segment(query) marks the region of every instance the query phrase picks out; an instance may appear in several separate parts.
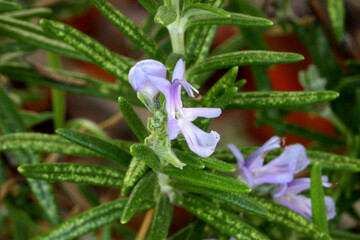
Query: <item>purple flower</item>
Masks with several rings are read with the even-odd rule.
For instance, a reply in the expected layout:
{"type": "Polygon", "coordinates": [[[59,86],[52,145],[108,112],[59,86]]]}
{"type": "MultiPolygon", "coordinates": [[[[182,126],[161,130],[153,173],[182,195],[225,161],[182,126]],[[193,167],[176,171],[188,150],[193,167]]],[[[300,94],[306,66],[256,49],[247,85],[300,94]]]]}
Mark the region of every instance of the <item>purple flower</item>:
{"type": "Polygon", "coordinates": [[[234,145],[230,144],[228,146],[236,158],[240,169],[241,176],[249,185],[251,187],[266,183],[273,184],[281,184],[290,182],[293,178],[293,175],[303,170],[309,164],[309,160],[306,155],[306,150],[302,145],[298,144],[291,145],[286,147],[282,154],[265,165],[264,164],[264,159],[267,152],[280,147],[281,145],[281,138],[275,136],[270,139],[261,147],[249,156],[247,160],[245,161],[243,156],[239,150],[234,145]]]}
{"type": "Polygon", "coordinates": [[[197,117],[215,118],[221,114],[221,109],[217,108],[184,108],[181,99],[181,89],[183,86],[189,96],[194,97],[198,96],[198,91],[184,79],[185,65],[181,58],[177,63],[174,70],[171,83],[165,78],[166,74],[166,67],[161,63],[154,60],[146,60],[138,62],[130,71],[129,76],[129,80],[135,91],[145,92],[150,98],[156,95],[158,90],[159,91],[164,94],[166,101],[166,108],[168,115],[168,130],[170,140],[175,139],[181,131],[185,138],[191,151],[203,157],[208,157],[213,153],[220,138],[219,134],[213,130],[209,133],[204,132],[192,123],[197,117]]]}
{"type": "MultiPolygon", "coordinates": [[[[281,184],[273,193],[274,201],[300,214],[306,218],[312,221],[312,208],[311,199],[299,194],[304,191],[310,189],[310,178],[299,178],[293,180],[290,182],[285,184],[281,184]]],[[[326,212],[327,220],[334,218],[336,214],[335,207],[335,203],[333,199],[329,196],[325,196],[324,201],[325,199],[326,212]]],[[[329,187],[332,185],[328,182],[328,178],[324,175],[322,178],[322,183],[324,187],[329,187]]]]}

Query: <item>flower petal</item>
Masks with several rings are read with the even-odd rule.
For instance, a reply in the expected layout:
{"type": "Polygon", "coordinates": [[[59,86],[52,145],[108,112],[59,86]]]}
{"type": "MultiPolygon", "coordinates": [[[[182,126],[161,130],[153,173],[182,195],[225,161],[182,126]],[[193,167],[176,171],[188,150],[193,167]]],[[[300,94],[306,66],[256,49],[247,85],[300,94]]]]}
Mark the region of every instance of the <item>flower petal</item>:
{"type": "Polygon", "coordinates": [[[311,199],[306,197],[302,195],[286,195],[285,197],[277,199],[275,199],[275,201],[288,208],[300,214],[307,219],[311,221],[312,219],[312,210],[311,199]]]}
{"type": "Polygon", "coordinates": [[[324,201],[325,199],[326,213],[327,220],[329,220],[335,217],[336,215],[336,211],[335,204],[334,200],[330,197],[329,196],[325,196],[324,201]]]}
{"type": "Polygon", "coordinates": [[[222,112],[220,108],[182,108],[182,111],[185,119],[192,121],[196,119],[197,117],[214,118],[219,117],[221,113],[222,112]]]}
{"type": "Polygon", "coordinates": [[[296,165],[294,165],[294,173],[297,173],[303,170],[310,164],[310,160],[308,159],[306,154],[306,150],[303,145],[299,144],[295,144],[285,147],[284,153],[286,151],[288,155],[289,156],[287,157],[292,156],[292,159],[289,161],[296,161],[296,165]]]}
{"type": "Polygon", "coordinates": [[[180,58],[176,64],[174,69],[172,78],[172,82],[174,82],[175,79],[179,79],[179,80],[184,78],[185,66],[185,65],[184,61],[180,58]]]}
{"type": "Polygon", "coordinates": [[[180,130],[178,126],[178,120],[177,120],[174,118],[170,116],[168,116],[168,127],[169,139],[172,140],[176,138],[179,133],[180,130]]]}
{"type": "Polygon", "coordinates": [[[136,92],[137,91],[145,92],[151,97],[153,97],[158,91],[156,87],[150,82],[148,77],[150,76],[154,76],[162,78],[166,78],[166,69],[164,65],[160,62],[153,60],[143,60],[134,65],[131,69],[129,73],[129,77],[128,78],[130,83],[136,92]]]}
{"type": "Polygon", "coordinates": [[[191,122],[184,119],[179,119],[178,122],[178,126],[180,129],[186,140],[191,151],[192,151],[202,157],[207,157],[211,155],[215,150],[215,148],[217,144],[220,139],[220,136],[217,132],[213,131],[209,132],[211,133],[207,133],[202,130],[196,126],[191,122]]]}
{"type": "Polygon", "coordinates": [[[281,138],[277,136],[274,136],[268,140],[265,144],[250,155],[247,160],[245,164],[250,170],[262,167],[264,159],[264,158],[263,154],[274,149],[279,148],[280,148],[281,140],[281,138]]]}
{"type": "Polygon", "coordinates": [[[244,161],[245,163],[244,157],[238,148],[233,144],[228,144],[227,146],[230,150],[237,160],[238,165],[240,169],[243,167],[244,161]]]}
{"type": "Polygon", "coordinates": [[[272,192],[273,197],[275,198],[279,198],[284,196],[287,192],[288,188],[288,184],[286,183],[282,184],[281,184],[274,190],[276,191],[272,192]]]}
{"type": "MultiPolygon", "coordinates": [[[[295,179],[288,184],[288,192],[292,193],[293,194],[297,194],[306,190],[310,189],[311,178],[298,178],[296,179],[295,179]]],[[[322,185],[325,187],[331,187],[331,183],[328,182],[328,177],[326,176],[322,176],[322,185]]]]}

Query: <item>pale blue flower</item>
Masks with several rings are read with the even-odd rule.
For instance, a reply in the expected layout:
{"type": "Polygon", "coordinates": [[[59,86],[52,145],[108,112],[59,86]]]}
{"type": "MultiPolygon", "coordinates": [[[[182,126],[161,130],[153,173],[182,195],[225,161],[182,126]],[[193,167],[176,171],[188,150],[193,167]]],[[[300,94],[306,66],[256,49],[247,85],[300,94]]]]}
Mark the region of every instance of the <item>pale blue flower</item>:
{"type": "Polygon", "coordinates": [[[221,113],[221,108],[184,108],[181,99],[181,90],[183,86],[189,96],[194,97],[198,96],[198,91],[184,79],[185,65],[182,59],[180,59],[175,66],[171,84],[166,78],[166,67],[161,63],[154,60],[146,60],[138,62],[130,71],[129,76],[129,80],[134,89],[145,93],[152,97],[159,91],[164,94],[166,101],[166,108],[168,115],[168,125],[169,139],[171,140],[176,138],[181,130],[185,138],[191,151],[203,157],[208,157],[213,153],[217,144],[220,139],[220,135],[214,131],[207,133],[200,129],[192,123],[197,117],[213,118],[218,117],[221,113]]]}
{"type": "Polygon", "coordinates": [[[254,187],[260,184],[268,183],[271,184],[280,184],[289,182],[293,179],[293,175],[306,168],[309,163],[309,160],[306,156],[306,150],[302,145],[298,144],[291,145],[286,147],[282,154],[265,165],[264,164],[264,159],[267,152],[280,147],[282,138],[275,136],[270,139],[261,147],[251,154],[246,161],[241,153],[234,145],[230,144],[228,146],[236,158],[239,166],[241,175],[243,179],[250,187],[254,187]]]}
{"type": "MultiPolygon", "coordinates": [[[[273,193],[274,201],[300,214],[306,218],[312,221],[312,208],[311,199],[299,194],[300,193],[309,189],[310,189],[310,178],[300,178],[292,180],[291,182],[285,184],[281,184],[273,193]]],[[[336,214],[335,203],[333,199],[329,196],[325,196],[324,198],[326,209],[326,214],[327,220],[334,218],[336,214]]],[[[322,183],[324,187],[331,187],[331,185],[328,181],[328,177],[324,176],[322,178],[322,183]]]]}

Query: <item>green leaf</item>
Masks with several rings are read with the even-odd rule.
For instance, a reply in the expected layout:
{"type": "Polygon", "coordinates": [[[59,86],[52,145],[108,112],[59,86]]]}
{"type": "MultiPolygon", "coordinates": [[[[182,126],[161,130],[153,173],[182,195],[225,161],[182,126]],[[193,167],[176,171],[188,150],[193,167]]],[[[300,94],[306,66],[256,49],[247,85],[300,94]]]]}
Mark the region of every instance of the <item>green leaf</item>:
{"type": "Polygon", "coordinates": [[[185,152],[177,149],[172,149],[175,154],[181,162],[185,163],[187,165],[191,166],[195,168],[202,169],[206,166],[205,165],[202,160],[202,158],[195,154],[189,152],[185,152]]]}
{"type": "Polygon", "coordinates": [[[38,152],[44,152],[64,154],[68,155],[83,156],[95,156],[99,157],[100,155],[92,151],[82,147],[78,145],[75,145],[71,142],[59,136],[55,135],[36,133],[14,133],[10,134],[7,134],[0,137],[0,151],[23,150],[30,150],[38,152]]]}
{"type": "Polygon", "coordinates": [[[122,149],[116,146],[111,143],[89,135],[67,129],[60,129],[62,128],[56,130],[56,133],[65,138],[83,147],[93,151],[98,154],[115,162],[122,166],[127,167],[128,165],[129,157],[130,157],[128,153],[122,149]]]}
{"type": "Polygon", "coordinates": [[[157,177],[155,173],[151,172],[149,172],[140,180],[134,188],[125,207],[120,219],[121,223],[124,224],[131,220],[131,219],[136,213],[138,208],[142,205],[152,196],[154,188],[157,183],[157,177]]]}
{"type": "Polygon", "coordinates": [[[142,178],[149,168],[147,164],[139,159],[134,157],[132,159],[126,172],[123,181],[123,186],[121,190],[121,194],[124,195],[128,194],[139,180],[142,178]]]}
{"type": "Polygon", "coordinates": [[[141,144],[135,144],[131,146],[130,151],[131,153],[134,157],[139,159],[147,164],[148,166],[157,171],[161,169],[160,162],[160,160],[156,153],[152,150],[149,146],[141,144]]]}
{"type": "Polygon", "coordinates": [[[312,239],[331,240],[330,236],[325,232],[320,229],[313,223],[309,221],[303,217],[299,214],[289,209],[282,206],[276,204],[263,198],[251,196],[249,196],[250,199],[254,199],[257,203],[262,205],[262,207],[266,209],[269,213],[264,217],[271,222],[279,223],[292,229],[296,231],[304,234],[308,237],[312,239]]]}
{"type": "Polygon", "coordinates": [[[14,19],[7,17],[0,17],[3,21],[0,22],[0,27],[1,33],[7,36],[15,39],[21,42],[50,51],[69,57],[74,58],[85,61],[90,61],[86,57],[68,45],[60,41],[51,38],[45,35],[45,33],[40,34],[38,30],[33,31],[36,27],[36,25],[33,25],[27,22],[23,22],[28,26],[26,29],[19,27],[14,26],[8,23],[6,23],[9,19],[13,21],[14,19]],[[25,30],[30,28],[33,30],[25,30]]]}
{"type": "Polygon", "coordinates": [[[279,135],[283,135],[284,133],[288,133],[308,139],[312,140],[316,140],[324,145],[333,146],[342,146],[343,142],[337,138],[319,132],[314,130],[310,129],[284,121],[282,119],[274,117],[268,116],[264,116],[264,115],[260,113],[256,116],[258,116],[259,123],[264,124],[268,124],[270,125],[277,131],[279,135]]]}
{"type": "Polygon", "coordinates": [[[230,173],[235,171],[235,167],[234,166],[220,160],[215,158],[216,157],[211,156],[210,157],[204,158],[200,158],[201,160],[207,168],[210,168],[217,171],[230,173]]]}
{"type": "Polygon", "coordinates": [[[253,215],[257,215],[261,216],[269,214],[262,206],[252,199],[250,199],[244,194],[236,194],[223,191],[216,190],[202,186],[187,182],[173,181],[171,184],[172,187],[183,190],[193,193],[200,194],[208,197],[220,199],[232,205],[234,209],[253,215]]]}
{"type": "Polygon", "coordinates": [[[228,25],[244,27],[244,26],[259,27],[263,27],[270,26],[273,24],[270,20],[263,18],[255,17],[247,15],[236,13],[231,13],[231,17],[226,17],[208,14],[206,15],[202,15],[196,16],[188,20],[188,21],[185,27],[186,29],[191,27],[205,25],[228,25]]]}
{"type": "Polygon", "coordinates": [[[33,24],[29,22],[13,18],[12,17],[0,16],[0,23],[10,25],[10,26],[22,29],[26,31],[32,32],[40,35],[47,36],[48,36],[41,28],[40,26],[33,24]]]}
{"type": "MultiPolygon", "coordinates": [[[[45,214],[52,224],[57,225],[60,221],[60,216],[58,206],[55,197],[54,190],[51,184],[44,181],[40,181],[28,179],[28,183],[34,195],[45,214]]],[[[22,121],[16,107],[10,99],[6,94],[2,87],[0,87],[0,128],[3,134],[18,132],[23,132],[27,130],[25,125],[22,121]]],[[[42,160],[42,156],[31,151],[15,151],[14,154],[16,161],[21,164],[34,163],[38,163],[42,160]]]]}
{"type": "MultiPolygon", "coordinates": [[[[78,215],[75,217],[65,222],[48,232],[33,239],[36,240],[55,240],[60,239],[64,240],[73,239],[77,238],[85,234],[115,221],[119,219],[123,212],[123,209],[128,199],[119,199],[121,200],[116,200],[109,203],[98,206],[78,215]]],[[[141,206],[138,209],[137,213],[147,209],[152,206],[146,203],[141,206]]]]}
{"type": "Polygon", "coordinates": [[[200,63],[197,64],[188,69],[186,75],[189,76],[200,73],[215,70],[227,68],[235,66],[253,65],[260,64],[268,65],[269,64],[290,63],[299,61],[303,60],[303,56],[298,54],[292,53],[281,52],[263,51],[238,51],[240,52],[235,52],[213,56],[206,59],[200,63]]]}
{"type": "Polygon", "coordinates": [[[90,0],[102,14],[111,22],[123,33],[135,44],[142,49],[148,54],[150,58],[165,62],[165,54],[163,50],[158,47],[156,43],[152,40],[137,26],[130,20],[120,12],[113,7],[108,1],[104,0],[90,0]]]}
{"type": "Polygon", "coordinates": [[[225,211],[220,209],[215,205],[204,200],[204,199],[188,194],[183,194],[183,198],[177,202],[178,205],[186,209],[194,214],[220,231],[227,235],[230,235],[238,239],[247,240],[254,239],[258,240],[263,239],[269,239],[263,235],[259,232],[233,215],[225,211]]]}
{"type": "Polygon", "coordinates": [[[345,13],[344,1],[342,0],[327,0],[327,9],[329,16],[332,28],[337,41],[342,42],[344,34],[345,13]]]}
{"type": "Polygon", "coordinates": [[[52,10],[48,8],[36,8],[32,9],[26,9],[15,11],[3,13],[2,16],[21,19],[28,19],[34,17],[38,17],[47,16],[51,14],[52,12],[52,10]]]}
{"type": "Polygon", "coordinates": [[[115,101],[119,96],[126,96],[129,102],[136,105],[140,105],[141,103],[137,98],[135,92],[128,84],[121,82],[113,84],[94,79],[82,74],[76,74],[65,71],[53,71],[46,68],[46,74],[48,77],[41,75],[44,72],[39,73],[27,67],[13,64],[0,64],[0,73],[14,79],[28,83],[29,83],[47,86],[75,93],[99,97],[109,99],[115,101]]]}
{"type": "Polygon", "coordinates": [[[288,92],[281,92],[271,91],[265,92],[258,91],[252,92],[238,93],[232,101],[227,105],[226,109],[259,109],[282,108],[295,108],[301,106],[309,105],[319,103],[331,101],[339,97],[339,93],[332,91],[310,91],[288,92]]]}
{"type": "Polygon", "coordinates": [[[197,184],[206,187],[223,191],[237,193],[247,193],[252,189],[248,185],[236,179],[229,177],[217,174],[203,170],[194,169],[189,167],[184,167],[182,170],[174,167],[168,166],[164,166],[161,172],[175,179],[182,180],[188,182],[197,184]]]}
{"type": "Polygon", "coordinates": [[[312,212],[313,220],[314,224],[318,226],[322,231],[327,232],[328,230],[328,226],[326,212],[326,208],[323,189],[322,180],[321,165],[318,163],[316,163],[312,165],[311,176],[311,184],[310,191],[312,208],[312,212]]]}
{"type": "Polygon", "coordinates": [[[9,41],[5,42],[4,40],[0,46],[0,54],[9,52],[22,51],[31,51],[35,49],[34,47],[25,43],[18,42],[14,41],[9,41]]]}
{"type": "Polygon", "coordinates": [[[145,138],[149,136],[149,133],[147,129],[144,125],[141,120],[132,107],[125,98],[121,97],[118,98],[119,107],[125,119],[132,130],[138,139],[142,142],[144,142],[145,138]]]}
{"type": "Polygon", "coordinates": [[[225,17],[231,17],[231,14],[228,12],[220,8],[212,6],[212,5],[201,3],[192,3],[185,8],[182,13],[182,16],[192,16],[199,15],[203,14],[210,13],[220,16],[225,17]]]}
{"type": "Polygon", "coordinates": [[[64,163],[57,163],[53,164],[39,164],[23,165],[18,167],[18,171],[27,178],[38,179],[53,182],[64,182],[79,183],[102,186],[118,188],[122,188],[122,180],[124,176],[125,172],[121,170],[114,168],[84,164],[64,163]]]}
{"type": "Polygon", "coordinates": [[[138,0],[138,2],[142,5],[153,15],[155,15],[156,14],[159,7],[163,5],[163,0],[138,0]]]}
{"type": "Polygon", "coordinates": [[[159,7],[155,16],[154,19],[155,22],[160,24],[164,26],[166,26],[170,24],[176,20],[177,16],[176,10],[171,7],[167,6],[164,5],[164,6],[159,7]]]}
{"type": "Polygon", "coordinates": [[[77,129],[86,128],[86,131],[89,132],[94,135],[94,136],[105,140],[109,138],[105,131],[101,129],[101,127],[97,124],[94,122],[90,120],[81,118],[76,118],[78,119],[73,119],[67,122],[66,125],[67,128],[73,128],[77,129]]]}
{"type": "Polygon", "coordinates": [[[120,56],[112,52],[95,40],[83,33],[78,30],[63,23],[50,20],[42,19],[40,23],[43,29],[47,32],[57,37],[76,49],[83,54],[94,63],[115,77],[122,81],[127,82],[127,75],[133,62],[133,60],[120,56]]]}
{"type": "Polygon", "coordinates": [[[342,78],[337,84],[335,88],[334,86],[334,90],[340,92],[350,92],[354,91],[354,89],[358,88],[360,85],[360,75],[353,75],[342,78]]]}
{"type": "MultiPolygon", "coordinates": [[[[232,101],[238,90],[239,89],[233,85],[236,79],[238,71],[238,67],[233,67],[217,81],[200,101],[199,106],[202,106],[215,108],[219,108],[223,109],[232,101]]],[[[212,120],[211,118],[200,118],[195,121],[195,124],[204,130],[206,130],[210,124],[212,120]]]]}
{"type": "Polygon", "coordinates": [[[207,223],[198,218],[194,223],[191,228],[186,237],[185,240],[189,240],[202,239],[202,235],[204,231],[206,224],[207,223]]]}
{"type": "Polygon", "coordinates": [[[360,170],[360,159],[356,158],[351,158],[346,156],[329,153],[318,151],[311,150],[307,150],[307,154],[310,159],[312,163],[320,163],[321,167],[325,169],[340,170],[344,170],[354,172],[359,172],[360,170]]]}
{"type": "Polygon", "coordinates": [[[151,228],[147,238],[145,239],[150,240],[157,240],[166,239],[168,235],[169,228],[171,223],[173,211],[173,205],[170,201],[169,196],[165,193],[161,193],[158,199],[155,209],[155,213],[152,222],[151,228]]]}
{"type": "Polygon", "coordinates": [[[52,118],[52,113],[50,112],[44,112],[40,113],[29,111],[21,111],[20,113],[26,127],[30,129],[32,127],[49,120],[52,118]]]}
{"type": "MultiPolygon", "coordinates": [[[[186,35],[186,40],[185,49],[186,55],[189,60],[187,61],[187,65],[190,66],[194,63],[197,63],[202,61],[208,54],[216,33],[217,27],[218,26],[201,26],[199,27],[195,27],[191,29],[190,29],[186,35]]],[[[189,82],[193,82],[193,75],[189,80],[189,82]]]]}
{"type": "Polygon", "coordinates": [[[0,3],[0,12],[15,11],[21,9],[21,6],[18,4],[14,2],[6,1],[1,0],[0,3]]]}

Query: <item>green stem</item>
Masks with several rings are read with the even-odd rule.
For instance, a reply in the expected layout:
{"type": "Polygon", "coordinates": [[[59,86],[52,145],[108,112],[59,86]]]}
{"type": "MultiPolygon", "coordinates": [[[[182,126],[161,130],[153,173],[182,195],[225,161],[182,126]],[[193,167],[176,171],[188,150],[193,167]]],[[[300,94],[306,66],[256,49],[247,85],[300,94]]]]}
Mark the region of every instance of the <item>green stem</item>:
{"type": "MultiPolygon", "coordinates": [[[[56,129],[61,127],[64,125],[66,105],[65,102],[65,93],[61,90],[55,89],[51,89],[52,95],[52,104],[53,116],[54,128],[56,129]]],[[[48,52],[48,66],[54,69],[59,69],[61,64],[59,56],[57,54],[50,52],[48,52]]]]}
{"type": "Polygon", "coordinates": [[[185,54],[184,41],[184,32],[176,26],[172,27],[174,28],[169,28],[169,32],[171,40],[172,45],[173,53],[178,53],[183,55],[185,54]]]}

